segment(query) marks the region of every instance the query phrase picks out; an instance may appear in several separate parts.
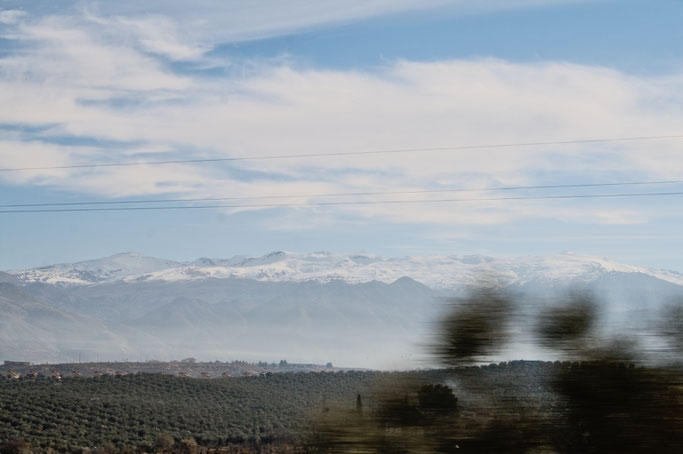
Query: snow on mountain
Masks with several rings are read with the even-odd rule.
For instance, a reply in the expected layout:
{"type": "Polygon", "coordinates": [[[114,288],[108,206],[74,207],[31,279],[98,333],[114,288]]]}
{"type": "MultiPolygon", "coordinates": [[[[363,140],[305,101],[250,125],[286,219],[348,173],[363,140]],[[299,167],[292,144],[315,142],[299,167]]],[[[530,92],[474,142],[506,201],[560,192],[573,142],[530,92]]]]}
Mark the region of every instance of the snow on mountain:
{"type": "Polygon", "coordinates": [[[504,286],[543,282],[560,284],[590,282],[607,273],[614,272],[646,274],[679,285],[683,285],[683,274],[673,271],[651,269],[621,264],[607,259],[568,252],[549,256],[532,256],[512,258],[499,258],[477,255],[464,255],[386,258],[369,254],[348,254],[321,252],[307,254],[278,251],[262,256],[236,256],[229,259],[201,258],[189,264],[147,257],[134,253],[120,254],[103,259],[9,272],[25,283],[40,282],[71,286],[117,281],[130,282],[152,281],[169,282],[207,279],[244,278],[270,282],[291,281],[299,282],[313,280],[323,282],[341,280],[350,283],[360,283],[374,281],[389,283],[406,276],[436,289],[442,289],[478,285],[504,286]]]}
{"type": "MultiPolygon", "coordinates": [[[[419,349],[450,298],[466,294],[470,286],[491,285],[509,288],[545,305],[568,290],[586,290],[599,298],[606,326],[621,327],[653,322],[664,305],[683,295],[683,274],[672,271],[656,270],[620,264],[609,260],[569,252],[543,257],[496,258],[478,255],[387,258],[369,254],[347,254],[320,252],[307,254],[278,251],[262,256],[239,256],[227,259],[203,258],[190,262],[177,262],[128,253],[91,261],[0,273],[0,356],[54,361],[78,355],[114,359],[126,358],[129,352],[164,359],[201,354],[204,359],[244,357],[273,360],[295,354],[310,361],[330,361],[365,367],[378,367],[406,354],[419,356],[419,349]]],[[[525,306],[529,314],[535,313],[537,307],[525,306]]]]}
{"type": "Polygon", "coordinates": [[[683,286],[683,274],[674,271],[656,270],[622,264],[606,259],[571,253],[540,257],[498,258],[483,256],[440,256],[385,258],[367,254],[355,255],[328,253],[299,254],[279,251],[260,257],[240,257],[227,260],[213,259],[202,259],[188,266],[167,269],[141,276],[126,276],[125,281],[140,280],[175,281],[214,278],[248,278],[263,281],[300,281],[315,280],[323,282],[341,280],[351,283],[375,281],[389,283],[406,276],[433,288],[439,289],[478,285],[506,286],[511,285],[523,285],[529,282],[554,282],[559,284],[589,282],[608,272],[642,273],[683,286]]]}
{"type": "Polygon", "coordinates": [[[68,264],[60,264],[24,270],[12,270],[8,272],[24,283],[32,283],[37,282],[61,285],[87,285],[100,282],[116,280],[130,276],[151,273],[167,269],[181,267],[181,263],[169,260],[147,257],[135,252],[126,252],[104,258],[68,264]]]}

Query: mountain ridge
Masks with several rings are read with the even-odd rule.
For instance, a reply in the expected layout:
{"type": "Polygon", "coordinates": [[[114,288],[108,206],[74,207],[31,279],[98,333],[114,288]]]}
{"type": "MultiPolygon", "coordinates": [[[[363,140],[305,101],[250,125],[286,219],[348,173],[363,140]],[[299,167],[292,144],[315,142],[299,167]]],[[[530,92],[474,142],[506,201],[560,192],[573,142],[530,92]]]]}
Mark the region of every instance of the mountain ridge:
{"type": "Polygon", "coordinates": [[[328,252],[298,253],[279,250],[260,256],[238,255],[227,259],[202,257],[193,261],[183,262],[145,256],[139,253],[127,252],[99,259],[5,272],[24,284],[39,282],[63,286],[95,285],[108,282],[164,281],[168,282],[206,279],[245,278],[271,282],[316,280],[323,282],[338,280],[353,283],[376,281],[390,283],[402,277],[409,277],[432,288],[445,289],[466,286],[487,286],[500,287],[523,284],[540,278],[560,282],[576,280],[588,282],[607,272],[641,273],[683,286],[683,273],[670,270],[648,268],[622,264],[608,259],[570,252],[564,252],[552,255],[499,258],[482,255],[458,255],[406,257],[385,257],[362,253],[336,253],[328,252]]]}
{"type": "MultiPolygon", "coordinates": [[[[496,286],[522,298],[529,297],[528,316],[545,304],[554,304],[572,291],[594,294],[608,322],[632,325],[652,322],[667,303],[683,298],[683,275],[674,271],[645,269],[587,255],[566,253],[543,257],[499,258],[477,255],[386,258],[374,255],[319,252],[308,254],[277,251],[261,256],[237,256],[229,259],[201,258],[189,263],[125,253],[102,259],[23,270],[0,275],[11,282],[0,284],[0,341],[0,358],[57,361],[97,358],[115,360],[128,357],[166,359],[191,356],[207,360],[231,358],[274,361],[280,358],[368,367],[402,367],[420,360],[421,349],[440,316],[454,300],[482,286],[496,286]]],[[[514,352],[517,357],[533,357],[537,352],[522,349],[514,352]]]]}

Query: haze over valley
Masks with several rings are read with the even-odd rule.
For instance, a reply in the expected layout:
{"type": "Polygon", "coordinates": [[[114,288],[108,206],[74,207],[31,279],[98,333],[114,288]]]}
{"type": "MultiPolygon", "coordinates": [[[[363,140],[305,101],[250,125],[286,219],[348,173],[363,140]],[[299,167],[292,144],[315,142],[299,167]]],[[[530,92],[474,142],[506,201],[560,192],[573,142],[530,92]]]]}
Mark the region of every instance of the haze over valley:
{"type": "MultiPolygon", "coordinates": [[[[436,321],[450,298],[463,296],[482,286],[524,295],[532,302],[527,308],[529,318],[545,304],[551,304],[571,291],[584,291],[596,296],[615,324],[631,323],[650,316],[683,295],[683,273],[631,266],[600,258],[568,252],[542,257],[497,258],[477,255],[386,258],[369,254],[313,253],[308,254],[277,251],[261,256],[238,256],[227,259],[201,258],[188,263],[127,253],[76,263],[6,271],[0,275],[0,337],[0,359],[17,359],[34,362],[119,361],[171,360],[191,356],[203,360],[232,360],[300,362],[374,368],[403,368],[425,366],[425,348],[436,321]]],[[[519,359],[542,356],[542,352],[525,350],[521,344],[509,348],[508,356],[519,359]]]]}

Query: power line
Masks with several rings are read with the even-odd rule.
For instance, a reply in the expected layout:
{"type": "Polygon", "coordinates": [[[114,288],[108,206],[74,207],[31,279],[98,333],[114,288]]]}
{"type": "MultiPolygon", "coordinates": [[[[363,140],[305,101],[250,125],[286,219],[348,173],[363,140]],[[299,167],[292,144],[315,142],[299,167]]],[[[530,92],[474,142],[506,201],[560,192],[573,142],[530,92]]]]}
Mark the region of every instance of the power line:
{"type": "Polygon", "coordinates": [[[83,164],[56,166],[25,167],[19,168],[0,168],[0,172],[32,171],[87,168],[153,165],[183,164],[192,163],[196,164],[235,161],[305,158],[363,155],[420,152],[443,151],[455,151],[464,150],[543,146],[594,143],[640,141],[683,138],[683,134],[670,135],[611,138],[583,139],[557,141],[472,145],[451,146],[424,148],[391,149],[342,152],[316,153],[289,154],[285,155],[269,155],[198,159],[130,162],[83,164]]]}
{"type": "Polygon", "coordinates": [[[648,181],[578,184],[548,185],[522,186],[510,186],[475,188],[460,188],[425,190],[401,191],[369,192],[329,193],[277,195],[231,197],[172,199],[124,200],[119,201],[71,202],[36,203],[14,204],[0,204],[0,208],[40,207],[63,206],[106,205],[163,203],[198,202],[206,202],[234,200],[274,199],[293,198],[336,197],[359,196],[392,195],[422,194],[433,193],[466,192],[493,191],[520,190],[574,188],[603,187],[649,185],[682,184],[683,180],[665,180],[661,181],[648,181]]]}
{"type": "Polygon", "coordinates": [[[312,202],[267,204],[208,205],[190,206],[167,206],[145,207],[102,207],[55,209],[0,210],[0,214],[21,213],[49,213],[72,212],[119,211],[179,210],[186,209],[244,208],[266,208],[289,207],[318,206],[361,205],[396,204],[425,203],[452,203],[463,202],[521,200],[564,199],[614,198],[669,196],[683,195],[683,192],[661,192],[659,193],[627,193],[605,194],[564,195],[546,196],[529,196],[486,198],[454,199],[407,200],[371,201],[312,202]]]}

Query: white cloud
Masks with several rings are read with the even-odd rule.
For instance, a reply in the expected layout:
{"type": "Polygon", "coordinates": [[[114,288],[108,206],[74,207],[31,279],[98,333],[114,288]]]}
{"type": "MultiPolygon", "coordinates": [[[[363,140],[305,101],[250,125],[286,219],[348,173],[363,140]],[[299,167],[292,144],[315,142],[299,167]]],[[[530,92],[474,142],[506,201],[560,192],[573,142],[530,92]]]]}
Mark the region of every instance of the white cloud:
{"type": "MultiPolygon", "coordinates": [[[[489,59],[419,63],[407,61],[392,62],[378,72],[303,70],[284,65],[258,67],[249,77],[199,77],[175,74],[165,60],[199,60],[205,49],[200,41],[187,40],[177,22],[157,15],[135,16],[123,11],[116,17],[89,12],[87,18],[49,17],[23,22],[16,27],[17,38],[31,50],[0,58],[0,124],[51,127],[36,132],[14,133],[0,138],[0,159],[5,167],[45,166],[133,160],[280,155],[543,141],[680,133],[683,122],[682,75],[663,77],[636,77],[610,69],[557,62],[518,64],[489,59]],[[71,135],[85,137],[103,145],[78,146],[57,138],[71,135]]],[[[372,191],[405,191],[410,189],[532,184],[563,179],[568,181],[677,178],[683,173],[680,139],[657,141],[366,155],[350,157],[240,161],[228,164],[114,168],[2,174],[0,178],[15,184],[51,185],[87,194],[116,197],[152,194],[223,197],[230,196],[372,191]]],[[[628,207],[548,210],[558,202],[486,202],[451,204],[401,204],[342,206],[316,209],[330,219],[337,215],[393,221],[453,224],[498,224],[522,217],[551,217],[617,224],[644,222],[638,211],[628,207]]],[[[498,197],[500,193],[422,195],[436,199],[498,197]]],[[[402,200],[420,196],[386,195],[381,200],[402,200]]],[[[359,2],[357,15],[370,14],[359,2]]],[[[389,8],[380,2],[366,8],[389,8]]]]}
{"type": "Polygon", "coordinates": [[[467,14],[504,9],[512,9],[533,6],[585,2],[586,0],[363,0],[289,0],[284,2],[275,0],[226,0],[219,2],[208,0],[195,0],[189,9],[187,2],[179,0],[148,0],[143,3],[130,0],[113,2],[92,2],[99,14],[127,16],[139,16],[153,14],[163,14],[175,19],[184,37],[207,44],[253,40],[300,32],[324,25],[331,25],[366,19],[383,15],[425,10],[441,9],[451,14],[467,14]]]}
{"type": "Polygon", "coordinates": [[[644,224],[648,219],[642,213],[635,210],[615,210],[611,211],[607,210],[608,211],[602,211],[596,215],[598,219],[598,224],[617,224],[621,225],[638,224],[644,224]]]}
{"type": "Polygon", "coordinates": [[[17,82],[23,80],[40,87],[51,86],[57,89],[76,89],[81,98],[98,97],[96,90],[106,90],[106,95],[117,94],[119,90],[130,91],[144,90],[149,91],[188,89],[188,81],[184,78],[172,74],[158,61],[135,50],[124,42],[113,42],[72,20],[60,18],[49,18],[36,23],[26,24],[21,27],[23,40],[34,45],[31,53],[2,59],[1,64],[5,78],[17,82]]]}
{"type": "Polygon", "coordinates": [[[125,37],[136,42],[141,50],[166,57],[172,60],[200,60],[206,51],[210,50],[211,46],[190,41],[188,37],[183,35],[176,22],[168,17],[160,15],[148,15],[130,18],[121,16],[103,17],[88,13],[86,14],[87,22],[91,23],[100,28],[104,28],[109,36],[117,37],[125,37]]]}
{"type": "Polygon", "coordinates": [[[8,10],[0,11],[0,23],[15,24],[28,12],[30,17],[40,19],[57,14],[72,15],[85,23],[98,24],[100,33],[125,32],[128,40],[134,40],[140,49],[176,60],[199,60],[204,52],[221,43],[232,43],[298,33],[319,27],[346,23],[386,15],[425,11],[441,10],[445,14],[460,15],[529,7],[586,2],[591,0],[319,0],[290,0],[286,1],[270,0],[227,0],[218,2],[211,0],[194,0],[190,6],[185,0],[149,0],[142,2],[135,0],[102,1],[92,0],[66,0],[49,4],[21,4],[26,11],[8,10]]]}
{"type": "Polygon", "coordinates": [[[0,23],[10,25],[16,24],[20,21],[22,17],[26,16],[26,12],[22,10],[0,10],[0,23]]]}

